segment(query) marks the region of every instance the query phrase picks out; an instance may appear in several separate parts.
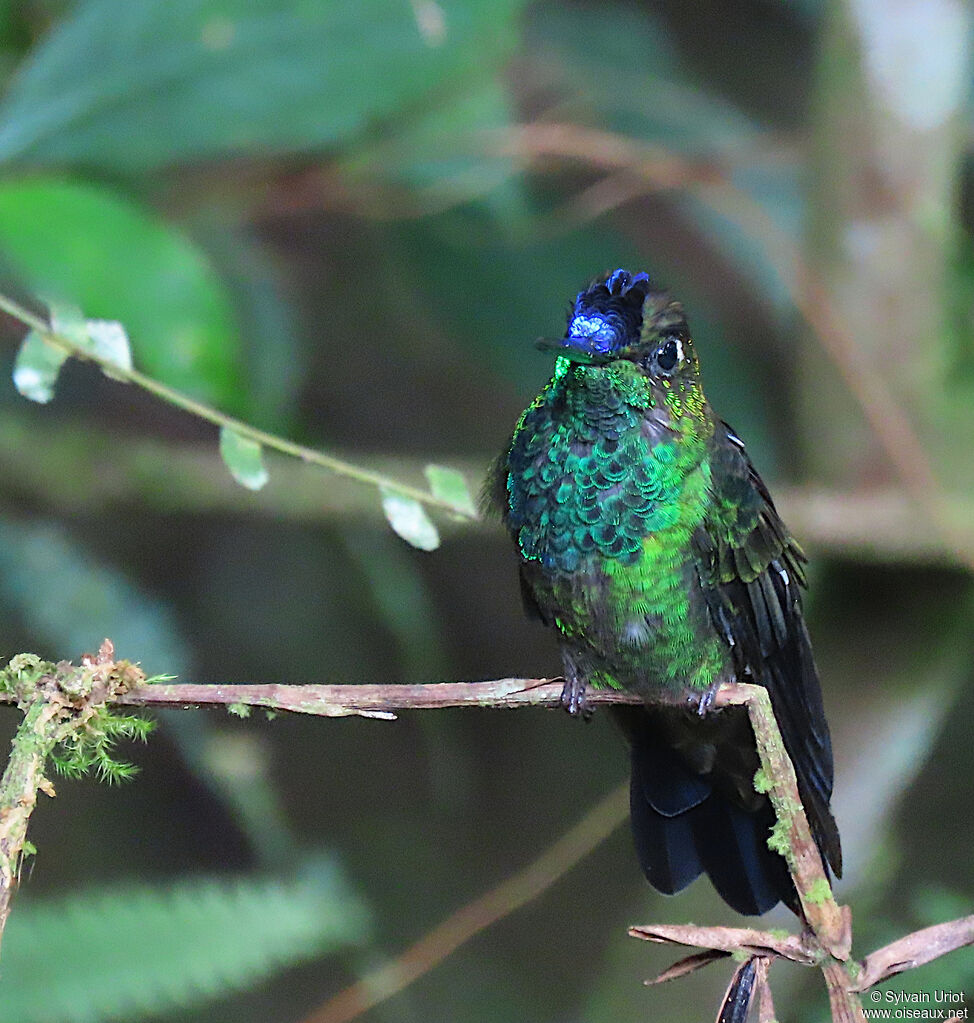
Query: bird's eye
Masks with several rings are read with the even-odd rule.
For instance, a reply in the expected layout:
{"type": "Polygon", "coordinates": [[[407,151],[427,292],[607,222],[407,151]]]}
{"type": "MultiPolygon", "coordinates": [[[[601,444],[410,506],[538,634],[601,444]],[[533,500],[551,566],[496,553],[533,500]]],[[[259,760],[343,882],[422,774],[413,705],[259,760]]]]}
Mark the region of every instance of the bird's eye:
{"type": "Polygon", "coordinates": [[[662,346],[658,350],[656,354],[656,360],[658,367],[665,372],[669,372],[675,367],[679,356],[677,344],[674,339],[670,339],[662,346]]]}
{"type": "Polygon", "coordinates": [[[669,373],[673,370],[681,356],[682,352],[677,339],[670,338],[655,352],[655,360],[657,367],[665,373],[669,373]]]}

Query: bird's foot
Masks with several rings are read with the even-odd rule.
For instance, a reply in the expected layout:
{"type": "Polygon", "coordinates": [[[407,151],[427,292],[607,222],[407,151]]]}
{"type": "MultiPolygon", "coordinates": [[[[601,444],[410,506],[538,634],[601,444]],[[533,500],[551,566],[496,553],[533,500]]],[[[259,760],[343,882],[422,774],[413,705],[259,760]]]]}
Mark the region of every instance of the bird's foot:
{"type": "Polygon", "coordinates": [[[560,703],[562,707],[574,716],[580,715],[586,719],[591,718],[593,711],[586,698],[586,684],[577,677],[578,676],[566,676],[560,698],[560,703]]]}
{"type": "Polygon", "coordinates": [[[700,717],[704,717],[712,710],[715,699],[721,683],[716,681],[702,691],[692,691],[687,698],[689,704],[695,708],[697,713],[700,717]]]}

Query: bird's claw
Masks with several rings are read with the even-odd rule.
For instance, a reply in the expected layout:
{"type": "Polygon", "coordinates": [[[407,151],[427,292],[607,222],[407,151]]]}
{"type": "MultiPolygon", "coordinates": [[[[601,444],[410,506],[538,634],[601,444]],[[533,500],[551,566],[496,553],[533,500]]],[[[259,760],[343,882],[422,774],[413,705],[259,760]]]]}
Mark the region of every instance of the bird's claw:
{"type": "Polygon", "coordinates": [[[720,682],[709,686],[704,690],[700,692],[691,692],[688,697],[688,702],[695,707],[697,714],[701,717],[705,717],[713,708],[717,693],[720,687],[720,682]]]}
{"type": "Polygon", "coordinates": [[[573,716],[581,715],[585,719],[591,718],[592,710],[586,698],[586,684],[576,677],[566,677],[560,698],[560,705],[573,716]]]}

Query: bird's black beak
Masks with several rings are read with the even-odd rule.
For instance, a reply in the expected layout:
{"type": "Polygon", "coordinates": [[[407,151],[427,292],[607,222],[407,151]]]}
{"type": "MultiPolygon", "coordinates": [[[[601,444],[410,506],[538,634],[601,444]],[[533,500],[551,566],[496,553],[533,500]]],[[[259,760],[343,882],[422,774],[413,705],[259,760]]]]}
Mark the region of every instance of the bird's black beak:
{"type": "Polygon", "coordinates": [[[536,347],[540,350],[554,353],[571,361],[584,364],[602,364],[613,360],[616,356],[594,348],[590,337],[570,336],[556,339],[548,338],[539,338],[536,342],[536,347]]]}

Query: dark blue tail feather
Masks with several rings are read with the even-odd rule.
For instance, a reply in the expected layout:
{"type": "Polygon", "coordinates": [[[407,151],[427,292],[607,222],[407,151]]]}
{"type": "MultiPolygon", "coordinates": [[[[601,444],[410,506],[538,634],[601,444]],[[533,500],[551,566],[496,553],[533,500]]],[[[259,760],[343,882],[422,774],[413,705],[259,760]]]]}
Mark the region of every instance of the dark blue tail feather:
{"type": "Polygon", "coordinates": [[[730,793],[734,786],[719,785],[719,775],[702,776],[690,770],[684,756],[667,741],[668,737],[657,716],[643,708],[619,708],[616,714],[631,743],[632,767],[630,798],[632,831],[640,864],[649,882],[660,891],[671,895],[683,889],[704,871],[724,901],[743,915],[760,915],[782,901],[794,908],[797,897],[784,860],[766,844],[775,819],[770,802],[756,799],[754,809],[743,808],[730,793]]]}

